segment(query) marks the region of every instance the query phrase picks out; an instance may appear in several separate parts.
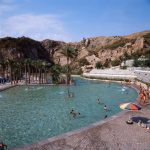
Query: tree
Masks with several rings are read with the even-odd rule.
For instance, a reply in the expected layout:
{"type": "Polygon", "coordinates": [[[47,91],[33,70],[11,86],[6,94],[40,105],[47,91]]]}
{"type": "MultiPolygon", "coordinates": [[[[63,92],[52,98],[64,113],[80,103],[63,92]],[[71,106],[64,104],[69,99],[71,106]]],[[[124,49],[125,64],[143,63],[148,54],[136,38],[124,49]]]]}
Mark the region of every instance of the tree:
{"type": "Polygon", "coordinates": [[[79,65],[82,66],[89,65],[90,64],[87,60],[86,58],[81,58],[79,61],[79,65]]]}

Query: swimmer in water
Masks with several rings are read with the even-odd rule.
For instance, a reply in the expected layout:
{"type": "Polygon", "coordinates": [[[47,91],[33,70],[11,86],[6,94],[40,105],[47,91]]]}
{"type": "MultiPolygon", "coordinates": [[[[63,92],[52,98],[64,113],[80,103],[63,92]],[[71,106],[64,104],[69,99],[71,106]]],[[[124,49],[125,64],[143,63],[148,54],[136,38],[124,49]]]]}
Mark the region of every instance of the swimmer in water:
{"type": "Polygon", "coordinates": [[[100,104],[100,99],[98,97],[97,103],[100,104]]]}
{"type": "Polygon", "coordinates": [[[75,97],[74,96],[74,93],[69,93],[68,97],[71,98],[75,97]]]}
{"type": "Polygon", "coordinates": [[[104,120],[105,119],[108,117],[107,114],[104,116],[104,120]]]}
{"type": "Polygon", "coordinates": [[[108,86],[109,87],[110,87],[111,83],[109,81],[108,86]]]}
{"type": "Polygon", "coordinates": [[[106,111],[108,110],[106,104],[104,107],[105,112],[106,111]]]}
{"type": "Polygon", "coordinates": [[[72,109],[70,112],[70,114],[74,117],[72,118],[77,118],[75,117],[81,114],[78,112],[76,112],[72,109]]]}

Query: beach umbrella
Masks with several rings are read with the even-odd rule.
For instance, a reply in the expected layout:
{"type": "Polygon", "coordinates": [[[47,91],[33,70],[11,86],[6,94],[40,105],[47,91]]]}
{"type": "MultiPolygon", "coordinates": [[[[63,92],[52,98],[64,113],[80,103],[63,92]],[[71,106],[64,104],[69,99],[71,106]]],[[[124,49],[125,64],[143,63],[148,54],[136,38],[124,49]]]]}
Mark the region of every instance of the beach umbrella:
{"type": "MultiPolygon", "coordinates": [[[[134,103],[129,102],[127,103],[120,104],[120,108],[124,110],[134,111],[138,111],[141,110],[141,107],[134,103]]],[[[131,116],[129,116],[129,120],[131,120],[131,116]]]]}
{"type": "Polygon", "coordinates": [[[135,111],[141,110],[141,107],[134,103],[129,103],[131,102],[127,103],[120,104],[120,108],[124,110],[128,110],[135,111]]]}

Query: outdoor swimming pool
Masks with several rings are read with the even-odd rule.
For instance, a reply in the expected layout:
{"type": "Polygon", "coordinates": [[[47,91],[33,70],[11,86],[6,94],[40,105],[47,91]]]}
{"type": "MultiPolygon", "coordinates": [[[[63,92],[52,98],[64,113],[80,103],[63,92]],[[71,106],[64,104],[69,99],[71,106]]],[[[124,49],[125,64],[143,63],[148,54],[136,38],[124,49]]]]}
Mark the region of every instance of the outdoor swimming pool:
{"type": "Polygon", "coordinates": [[[76,84],[75,86],[70,86],[70,91],[74,93],[75,97],[71,98],[67,97],[67,86],[30,86],[29,89],[25,86],[16,87],[2,92],[0,92],[0,139],[7,144],[9,148],[18,147],[29,144],[52,137],[53,136],[57,135],[83,127],[84,127],[90,124],[104,119],[105,115],[111,116],[121,111],[118,104],[129,101],[134,101],[137,97],[137,93],[134,89],[122,86],[116,83],[111,83],[110,85],[107,83],[99,81],[95,81],[85,80],[81,78],[75,78],[76,84]],[[73,109],[81,113],[81,115],[74,119],[69,112],[73,109]],[[104,110],[104,104],[106,104],[109,110],[106,113],[104,110]],[[98,98],[102,99],[101,100],[101,104],[96,103],[98,98]]]}

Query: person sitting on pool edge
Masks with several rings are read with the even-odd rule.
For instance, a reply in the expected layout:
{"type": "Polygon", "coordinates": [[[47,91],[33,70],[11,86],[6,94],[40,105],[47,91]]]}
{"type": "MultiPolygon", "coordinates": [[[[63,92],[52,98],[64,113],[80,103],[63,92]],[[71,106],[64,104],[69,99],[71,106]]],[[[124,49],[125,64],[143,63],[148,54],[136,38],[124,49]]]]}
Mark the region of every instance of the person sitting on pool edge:
{"type": "Polygon", "coordinates": [[[0,150],[5,150],[5,147],[7,150],[7,145],[2,142],[0,142],[0,150]]]}

